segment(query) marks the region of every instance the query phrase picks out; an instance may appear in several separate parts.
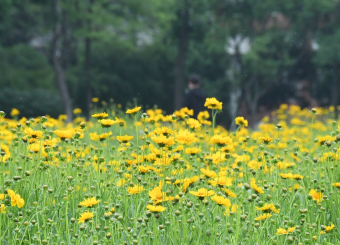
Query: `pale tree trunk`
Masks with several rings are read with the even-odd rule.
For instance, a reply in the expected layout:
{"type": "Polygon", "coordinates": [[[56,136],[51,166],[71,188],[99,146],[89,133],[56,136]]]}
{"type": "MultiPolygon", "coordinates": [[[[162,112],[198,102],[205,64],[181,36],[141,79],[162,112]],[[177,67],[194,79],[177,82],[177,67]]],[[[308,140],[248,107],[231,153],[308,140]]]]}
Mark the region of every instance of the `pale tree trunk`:
{"type": "Polygon", "coordinates": [[[189,37],[188,37],[189,15],[189,11],[187,7],[187,5],[182,11],[180,15],[181,21],[180,33],[178,47],[178,52],[175,64],[175,77],[174,102],[174,106],[176,110],[180,109],[182,101],[183,101],[183,86],[185,78],[184,76],[185,70],[186,53],[187,53],[189,37]]]}
{"type": "MultiPolygon", "coordinates": [[[[93,95],[92,92],[91,79],[91,74],[90,70],[91,66],[91,52],[92,40],[90,37],[86,37],[85,40],[85,52],[84,57],[85,55],[84,62],[84,70],[86,89],[86,116],[87,120],[90,120],[91,116],[91,103],[93,95]]],[[[92,32],[91,22],[91,18],[89,16],[85,22],[86,28],[88,33],[92,32]]],[[[95,0],[89,0],[88,3],[87,14],[90,15],[92,14],[92,8],[91,8],[94,1],[95,0]]]]}
{"type": "Polygon", "coordinates": [[[65,77],[64,69],[62,63],[62,48],[58,48],[58,45],[61,41],[62,37],[66,32],[66,23],[65,19],[66,17],[63,11],[59,14],[58,11],[59,11],[58,0],[54,0],[54,12],[56,20],[55,28],[54,28],[52,41],[51,46],[51,59],[53,66],[57,84],[59,89],[64,109],[64,111],[67,116],[67,122],[71,122],[73,118],[72,105],[68,87],[65,77]]]}

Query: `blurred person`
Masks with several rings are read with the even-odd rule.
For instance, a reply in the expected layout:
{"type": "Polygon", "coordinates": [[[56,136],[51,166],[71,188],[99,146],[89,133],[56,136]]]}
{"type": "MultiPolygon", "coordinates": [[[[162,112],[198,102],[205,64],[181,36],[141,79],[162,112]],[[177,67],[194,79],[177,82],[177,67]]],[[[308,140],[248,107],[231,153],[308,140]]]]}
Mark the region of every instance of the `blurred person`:
{"type": "Polygon", "coordinates": [[[188,88],[182,104],[182,108],[186,107],[189,109],[193,109],[194,113],[193,117],[196,118],[200,111],[204,111],[207,109],[204,107],[205,99],[206,101],[206,96],[205,92],[201,89],[200,76],[196,74],[192,74],[189,78],[188,83],[188,88]]]}

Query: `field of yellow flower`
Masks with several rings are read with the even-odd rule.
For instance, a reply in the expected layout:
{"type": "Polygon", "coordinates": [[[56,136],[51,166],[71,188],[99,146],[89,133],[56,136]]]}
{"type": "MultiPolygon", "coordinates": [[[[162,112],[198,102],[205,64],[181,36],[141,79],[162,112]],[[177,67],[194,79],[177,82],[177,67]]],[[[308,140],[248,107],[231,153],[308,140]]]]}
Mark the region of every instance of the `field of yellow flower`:
{"type": "Polygon", "coordinates": [[[19,118],[19,111],[12,111],[12,120],[0,111],[0,241],[4,244],[200,244],[340,244],[340,234],[337,229],[340,225],[340,168],[339,164],[340,136],[338,122],[333,119],[337,114],[335,108],[303,110],[297,106],[282,105],[270,118],[264,118],[256,131],[248,129],[248,121],[241,117],[234,119],[238,127],[234,132],[215,125],[215,119],[222,110],[222,103],[214,98],[208,98],[205,105],[210,112],[200,112],[198,120],[188,117],[194,113],[185,107],[171,115],[164,115],[161,109],[143,111],[140,107],[131,108],[124,112],[113,106],[92,115],[92,121],[88,122],[78,116],[71,125],[65,123],[65,115],[55,119],[45,116],[37,118],[19,118]]]}

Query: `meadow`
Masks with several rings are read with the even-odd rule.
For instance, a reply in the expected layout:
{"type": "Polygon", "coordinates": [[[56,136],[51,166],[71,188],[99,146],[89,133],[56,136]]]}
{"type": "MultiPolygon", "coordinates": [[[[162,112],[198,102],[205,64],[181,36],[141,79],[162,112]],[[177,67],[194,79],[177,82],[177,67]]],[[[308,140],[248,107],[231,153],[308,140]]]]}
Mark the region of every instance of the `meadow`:
{"type": "MultiPolygon", "coordinates": [[[[201,112],[197,120],[189,117],[193,112],[185,108],[166,116],[161,109],[142,110],[139,106],[122,111],[116,104],[95,109],[91,122],[79,116],[71,123],[67,123],[64,114],[56,119],[45,116],[34,118],[20,118],[20,112],[14,109],[8,115],[0,111],[0,240],[4,244],[214,244],[340,244],[338,229],[340,213],[339,207],[340,169],[339,165],[340,137],[338,121],[334,121],[340,108],[315,108],[308,110],[292,105],[283,105],[269,118],[263,118],[257,130],[248,129],[248,120],[241,117],[235,118],[236,130],[230,131],[214,123],[222,109],[222,102],[210,97],[206,102],[207,112],[201,112]]],[[[79,115],[81,109],[75,109],[74,114],[79,115]]]]}

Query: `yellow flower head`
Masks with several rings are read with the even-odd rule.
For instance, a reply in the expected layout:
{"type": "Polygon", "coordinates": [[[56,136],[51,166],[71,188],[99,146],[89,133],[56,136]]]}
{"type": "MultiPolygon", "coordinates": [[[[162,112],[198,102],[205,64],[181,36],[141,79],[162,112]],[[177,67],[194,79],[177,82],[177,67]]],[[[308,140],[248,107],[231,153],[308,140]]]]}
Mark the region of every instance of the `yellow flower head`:
{"type": "Polygon", "coordinates": [[[96,198],[94,197],[86,199],[78,204],[81,206],[88,207],[92,207],[96,205],[100,202],[100,200],[96,200],[96,198]]]}
{"type": "Polygon", "coordinates": [[[243,118],[245,117],[237,117],[235,120],[236,125],[247,127],[248,127],[248,121],[243,118]]]}
{"type": "Polygon", "coordinates": [[[214,195],[216,193],[212,190],[209,190],[208,192],[208,190],[204,188],[199,188],[197,192],[193,191],[189,191],[190,194],[195,195],[195,196],[200,198],[201,199],[202,199],[206,197],[214,195]]]}
{"type": "Polygon", "coordinates": [[[219,102],[216,98],[212,97],[214,98],[207,98],[205,102],[204,106],[210,109],[213,109],[222,110],[222,102],[219,102]]]}
{"type": "Polygon", "coordinates": [[[136,115],[135,114],[142,108],[140,107],[136,107],[132,109],[129,109],[125,112],[128,114],[136,115]]]}
{"type": "Polygon", "coordinates": [[[43,136],[43,132],[39,130],[34,130],[28,127],[28,129],[27,127],[24,131],[24,134],[31,136],[33,138],[42,138],[43,136]]]}
{"type": "Polygon", "coordinates": [[[130,141],[134,138],[134,136],[130,136],[126,135],[124,136],[116,136],[116,137],[119,142],[126,143],[130,141]]]}
{"type": "Polygon", "coordinates": [[[221,196],[219,196],[215,194],[212,198],[211,196],[211,200],[215,201],[218,204],[222,206],[224,206],[228,208],[231,207],[231,204],[229,199],[227,198],[225,198],[221,196]]]}
{"type": "Polygon", "coordinates": [[[151,205],[147,205],[147,209],[152,212],[162,212],[166,210],[166,207],[160,206],[159,205],[155,206],[151,205]]]}
{"type": "Polygon", "coordinates": [[[192,118],[189,118],[186,122],[188,126],[192,129],[199,129],[201,127],[201,123],[197,120],[192,118]]]}
{"type": "Polygon", "coordinates": [[[94,217],[93,213],[91,213],[87,211],[85,212],[84,212],[78,220],[79,222],[77,223],[83,223],[88,220],[92,218],[93,217],[94,217]]]}
{"type": "Polygon", "coordinates": [[[311,195],[313,200],[317,200],[318,203],[322,201],[322,198],[323,196],[321,192],[316,192],[316,191],[315,189],[311,189],[309,193],[309,195],[311,195]]]}
{"type": "Polygon", "coordinates": [[[270,218],[271,216],[272,218],[272,215],[268,213],[263,213],[265,214],[258,216],[259,217],[255,218],[255,221],[265,220],[270,218]]]}
{"type": "Polygon", "coordinates": [[[229,137],[224,137],[220,135],[215,135],[210,139],[210,143],[212,144],[216,144],[221,147],[224,146],[228,144],[232,144],[232,139],[229,137]]]}
{"type": "Polygon", "coordinates": [[[159,145],[161,147],[167,146],[171,146],[175,144],[174,138],[172,137],[167,138],[167,137],[162,134],[163,135],[161,135],[157,137],[155,136],[151,137],[152,141],[153,141],[159,145]]]}
{"type": "Polygon", "coordinates": [[[102,127],[107,128],[117,123],[117,121],[110,119],[103,119],[98,121],[100,122],[102,127]]]}
{"type": "Polygon", "coordinates": [[[14,117],[20,114],[20,111],[18,109],[14,108],[11,110],[11,114],[10,112],[11,117],[14,117]]]}
{"type": "Polygon", "coordinates": [[[7,192],[11,199],[11,205],[13,206],[17,206],[19,208],[23,207],[25,203],[24,201],[25,200],[21,198],[19,194],[17,194],[12,190],[8,189],[8,191],[7,192]]]}
{"type": "Polygon", "coordinates": [[[131,194],[137,194],[143,191],[144,191],[144,187],[143,186],[135,185],[133,187],[129,187],[128,189],[128,193],[131,194]]]}
{"type": "Polygon", "coordinates": [[[100,120],[101,119],[108,117],[108,114],[104,112],[102,113],[97,113],[92,115],[93,118],[96,118],[100,120]]]}
{"type": "Polygon", "coordinates": [[[73,138],[73,137],[75,133],[75,131],[70,129],[68,130],[55,130],[54,133],[62,140],[64,140],[68,138],[69,139],[73,138]]]}

